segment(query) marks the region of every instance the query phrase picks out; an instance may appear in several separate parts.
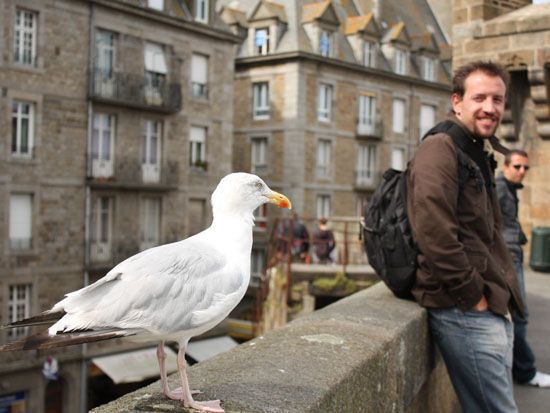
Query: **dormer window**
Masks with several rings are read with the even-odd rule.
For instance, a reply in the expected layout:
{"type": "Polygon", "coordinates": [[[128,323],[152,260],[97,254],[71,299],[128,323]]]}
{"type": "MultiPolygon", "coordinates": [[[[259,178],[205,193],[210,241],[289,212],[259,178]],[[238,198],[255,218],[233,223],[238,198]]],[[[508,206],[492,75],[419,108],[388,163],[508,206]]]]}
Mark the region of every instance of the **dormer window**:
{"type": "Polygon", "coordinates": [[[326,30],[322,30],[321,33],[319,43],[319,52],[322,56],[329,57],[332,55],[332,43],[331,32],[330,32],[326,30]]]}
{"type": "Polygon", "coordinates": [[[148,0],[147,3],[147,7],[161,11],[165,10],[164,9],[164,0],[148,0]]]}
{"type": "Polygon", "coordinates": [[[269,52],[269,28],[259,28],[255,30],[255,50],[257,55],[267,55],[269,52]]]}
{"type": "Polygon", "coordinates": [[[435,59],[425,56],[424,56],[422,60],[422,76],[424,80],[431,81],[435,81],[436,79],[436,63],[435,59]]]}
{"type": "Polygon", "coordinates": [[[208,17],[209,0],[195,0],[195,21],[203,23],[208,23],[208,17]]]}
{"type": "Polygon", "coordinates": [[[364,47],[363,64],[367,67],[375,67],[376,65],[376,44],[373,42],[369,41],[365,41],[364,43],[364,47]]]}
{"type": "Polygon", "coordinates": [[[407,52],[403,50],[399,49],[395,49],[394,68],[395,73],[402,75],[408,74],[407,73],[407,52]]]}

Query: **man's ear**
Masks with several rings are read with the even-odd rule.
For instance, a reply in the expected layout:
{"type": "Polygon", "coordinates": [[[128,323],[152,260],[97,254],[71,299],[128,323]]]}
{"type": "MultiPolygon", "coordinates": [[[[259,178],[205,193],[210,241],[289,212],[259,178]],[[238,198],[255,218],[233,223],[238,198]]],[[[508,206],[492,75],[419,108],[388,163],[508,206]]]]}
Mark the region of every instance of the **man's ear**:
{"type": "Polygon", "coordinates": [[[457,93],[453,93],[451,97],[451,101],[453,109],[453,112],[458,116],[460,116],[461,112],[462,106],[463,97],[457,93]]]}

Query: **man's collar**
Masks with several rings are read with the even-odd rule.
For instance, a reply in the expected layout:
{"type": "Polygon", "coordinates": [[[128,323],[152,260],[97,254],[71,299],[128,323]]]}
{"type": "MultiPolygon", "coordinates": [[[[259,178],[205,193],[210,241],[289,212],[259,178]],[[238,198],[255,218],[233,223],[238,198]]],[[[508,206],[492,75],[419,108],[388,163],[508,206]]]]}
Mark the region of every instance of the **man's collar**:
{"type": "Polygon", "coordinates": [[[468,137],[475,143],[479,145],[484,147],[485,152],[490,154],[494,151],[498,152],[505,155],[509,152],[509,149],[502,145],[499,139],[494,135],[487,139],[485,138],[476,137],[456,116],[452,111],[448,115],[447,119],[459,125],[465,132],[468,137]],[[484,144],[488,141],[488,145],[484,144]]]}

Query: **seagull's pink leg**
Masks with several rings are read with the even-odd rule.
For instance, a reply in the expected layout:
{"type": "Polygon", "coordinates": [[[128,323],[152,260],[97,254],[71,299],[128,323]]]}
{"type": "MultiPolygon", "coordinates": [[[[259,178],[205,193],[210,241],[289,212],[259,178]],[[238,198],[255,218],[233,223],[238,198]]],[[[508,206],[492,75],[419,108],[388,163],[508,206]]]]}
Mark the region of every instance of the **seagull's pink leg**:
{"type": "MultiPolygon", "coordinates": [[[[170,390],[168,385],[166,372],[165,365],[166,354],[164,350],[164,341],[161,341],[157,347],[157,356],[159,365],[160,373],[160,381],[161,389],[164,395],[168,398],[174,400],[183,400],[183,392],[181,387],[173,390],[170,390]]],[[[191,393],[193,395],[197,394],[201,394],[202,392],[193,390],[191,393]]]]}
{"type": "Polygon", "coordinates": [[[180,346],[177,357],[177,361],[183,393],[183,402],[185,407],[207,412],[220,413],[224,413],[224,411],[221,407],[220,400],[216,400],[199,402],[194,400],[190,391],[186,371],[186,359],[185,361],[186,341],[184,344],[180,343],[180,346]]]}

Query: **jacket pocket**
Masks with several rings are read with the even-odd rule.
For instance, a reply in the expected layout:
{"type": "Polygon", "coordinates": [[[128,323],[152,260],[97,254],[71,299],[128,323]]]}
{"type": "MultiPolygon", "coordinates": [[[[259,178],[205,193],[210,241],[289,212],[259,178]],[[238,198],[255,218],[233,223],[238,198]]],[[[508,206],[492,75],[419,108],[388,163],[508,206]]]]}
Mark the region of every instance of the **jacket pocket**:
{"type": "Polygon", "coordinates": [[[487,260],[488,262],[486,255],[482,252],[466,251],[466,254],[468,258],[471,265],[481,274],[485,273],[487,269],[487,260]]]}

